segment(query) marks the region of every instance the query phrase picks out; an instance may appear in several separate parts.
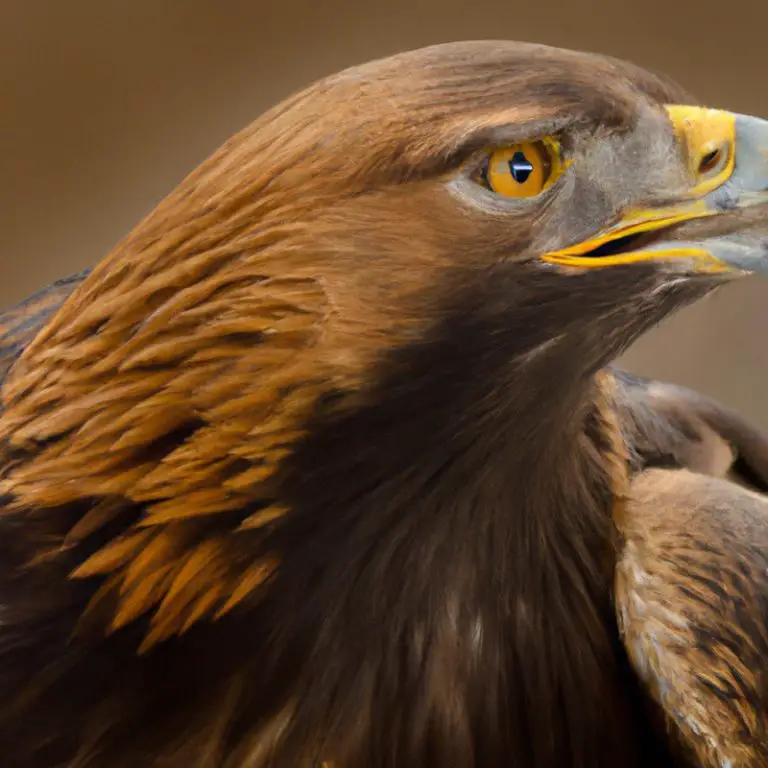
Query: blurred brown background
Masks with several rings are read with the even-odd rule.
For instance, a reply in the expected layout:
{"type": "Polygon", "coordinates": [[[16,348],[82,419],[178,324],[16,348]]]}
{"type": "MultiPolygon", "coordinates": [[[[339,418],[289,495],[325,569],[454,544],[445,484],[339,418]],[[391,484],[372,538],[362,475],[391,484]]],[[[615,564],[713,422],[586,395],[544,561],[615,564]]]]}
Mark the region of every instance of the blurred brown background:
{"type": "MultiPolygon", "coordinates": [[[[712,105],[768,117],[768,4],[763,0],[591,0],[281,0],[0,0],[0,308],[49,282],[94,263],[197,164],[229,136],[270,105],[315,78],[348,65],[409,48],[455,39],[496,38],[527,40],[614,54],[672,75],[712,105]]],[[[762,329],[768,325],[768,282],[754,279],[735,286],[672,319],[633,348],[626,362],[634,370],[696,387],[729,402],[768,428],[768,396],[762,383],[768,370],[768,349],[762,329]]]]}

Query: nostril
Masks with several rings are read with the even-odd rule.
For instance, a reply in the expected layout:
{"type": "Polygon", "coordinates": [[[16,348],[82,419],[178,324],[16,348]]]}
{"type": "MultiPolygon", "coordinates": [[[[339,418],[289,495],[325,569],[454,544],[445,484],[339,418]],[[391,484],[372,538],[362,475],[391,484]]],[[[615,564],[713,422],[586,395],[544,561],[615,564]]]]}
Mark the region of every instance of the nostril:
{"type": "Polygon", "coordinates": [[[720,166],[725,153],[724,147],[720,146],[703,155],[699,163],[699,173],[703,175],[708,174],[715,170],[720,166]]]}

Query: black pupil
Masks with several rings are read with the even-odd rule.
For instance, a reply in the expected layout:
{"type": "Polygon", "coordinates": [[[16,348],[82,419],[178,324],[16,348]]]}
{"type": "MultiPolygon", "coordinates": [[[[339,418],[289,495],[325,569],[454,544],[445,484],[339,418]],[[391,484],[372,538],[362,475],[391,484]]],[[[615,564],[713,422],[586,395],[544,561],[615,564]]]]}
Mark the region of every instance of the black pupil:
{"type": "Polygon", "coordinates": [[[517,183],[522,184],[525,182],[533,171],[533,166],[528,160],[522,151],[517,151],[513,156],[509,162],[509,166],[512,176],[517,183]]]}

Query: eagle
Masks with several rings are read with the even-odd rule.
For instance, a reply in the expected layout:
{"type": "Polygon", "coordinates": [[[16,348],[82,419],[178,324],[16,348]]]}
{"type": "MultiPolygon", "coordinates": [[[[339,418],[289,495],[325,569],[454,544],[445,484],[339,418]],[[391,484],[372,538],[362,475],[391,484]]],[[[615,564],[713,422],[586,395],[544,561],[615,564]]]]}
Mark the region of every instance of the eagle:
{"type": "Polygon", "coordinates": [[[629,375],[613,365],[628,345],[667,316],[743,275],[768,271],[768,121],[701,105],[675,82],[613,58],[507,41],[472,41],[433,46],[368,63],[322,79],[260,116],[198,167],[92,270],[55,284],[0,317],[0,763],[8,768],[428,768],[672,768],[752,768],[768,761],[768,439],[734,410],[686,389],[629,375]]]}

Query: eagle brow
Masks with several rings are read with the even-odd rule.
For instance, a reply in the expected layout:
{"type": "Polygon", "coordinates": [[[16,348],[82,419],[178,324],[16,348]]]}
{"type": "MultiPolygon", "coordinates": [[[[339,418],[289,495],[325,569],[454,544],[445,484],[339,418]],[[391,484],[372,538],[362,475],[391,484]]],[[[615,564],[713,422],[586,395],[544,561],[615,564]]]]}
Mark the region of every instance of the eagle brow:
{"type": "Polygon", "coordinates": [[[510,123],[480,127],[476,130],[465,133],[442,157],[442,170],[449,171],[459,167],[473,155],[487,148],[500,147],[526,140],[532,140],[566,132],[580,121],[573,116],[561,116],[556,118],[532,120],[518,123],[510,123]]]}

